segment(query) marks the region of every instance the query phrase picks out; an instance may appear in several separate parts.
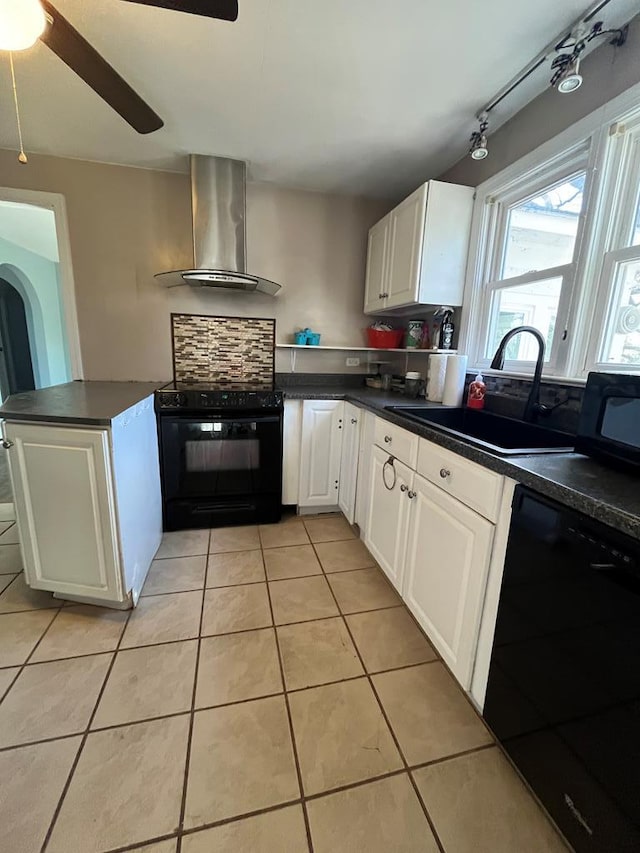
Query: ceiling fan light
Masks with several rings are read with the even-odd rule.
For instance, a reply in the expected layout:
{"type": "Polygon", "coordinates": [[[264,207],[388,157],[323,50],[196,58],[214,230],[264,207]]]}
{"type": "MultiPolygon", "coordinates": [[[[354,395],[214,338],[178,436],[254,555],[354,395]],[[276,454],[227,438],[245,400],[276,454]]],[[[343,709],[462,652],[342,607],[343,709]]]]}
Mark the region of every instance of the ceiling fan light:
{"type": "Polygon", "coordinates": [[[13,51],[18,51],[26,49],[32,46],[43,32],[46,24],[45,14],[39,0],[0,0],[0,50],[13,51]]]}

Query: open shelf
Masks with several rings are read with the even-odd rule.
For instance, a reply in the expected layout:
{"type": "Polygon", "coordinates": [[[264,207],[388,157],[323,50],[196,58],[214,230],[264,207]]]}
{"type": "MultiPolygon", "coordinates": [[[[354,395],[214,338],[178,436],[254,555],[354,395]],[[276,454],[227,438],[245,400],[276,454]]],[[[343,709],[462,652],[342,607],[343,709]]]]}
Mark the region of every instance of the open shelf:
{"type": "Polygon", "coordinates": [[[354,352],[359,351],[374,352],[376,351],[387,352],[433,354],[456,354],[458,350],[453,350],[410,348],[389,348],[373,347],[351,346],[327,346],[321,345],[315,346],[291,344],[287,343],[278,343],[275,348],[284,349],[289,349],[310,351],[323,350],[343,351],[354,352]]]}

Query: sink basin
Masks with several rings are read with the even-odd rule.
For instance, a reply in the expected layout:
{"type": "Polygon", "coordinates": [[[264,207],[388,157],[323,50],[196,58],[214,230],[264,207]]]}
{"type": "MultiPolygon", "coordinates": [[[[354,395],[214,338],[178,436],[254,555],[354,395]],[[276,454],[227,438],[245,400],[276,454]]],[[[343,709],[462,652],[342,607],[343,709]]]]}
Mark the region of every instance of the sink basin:
{"type": "Polygon", "coordinates": [[[532,424],[495,414],[464,408],[434,408],[398,406],[386,406],[387,410],[461,439],[501,456],[570,452],[574,449],[574,439],[572,435],[536,424],[532,424]]]}

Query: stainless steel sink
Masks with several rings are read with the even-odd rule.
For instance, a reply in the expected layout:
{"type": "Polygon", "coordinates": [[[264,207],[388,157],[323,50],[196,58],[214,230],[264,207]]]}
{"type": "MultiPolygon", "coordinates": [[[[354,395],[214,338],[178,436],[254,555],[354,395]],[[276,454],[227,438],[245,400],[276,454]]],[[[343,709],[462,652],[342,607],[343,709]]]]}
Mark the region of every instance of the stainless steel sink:
{"type": "Polygon", "coordinates": [[[465,408],[433,408],[402,406],[387,406],[386,409],[411,420],[448,434],[501,456],[507,456],[570,452],[574,450],[574,437],[561,431],[499,415],[465,408]]]}

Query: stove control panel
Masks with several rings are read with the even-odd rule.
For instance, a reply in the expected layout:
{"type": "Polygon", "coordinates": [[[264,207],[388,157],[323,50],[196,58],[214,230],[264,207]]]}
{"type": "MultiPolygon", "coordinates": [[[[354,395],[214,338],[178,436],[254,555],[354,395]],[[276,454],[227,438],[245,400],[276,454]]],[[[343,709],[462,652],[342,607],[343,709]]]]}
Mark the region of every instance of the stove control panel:
{"type": "Polygon", "coordinates": [[[182,392],[168,389],[156,392],[156,410],[199,410],[210,409],[237,410],[278,409],[283,407],[283,393],[278,391],[199,391],[191,390],[182,392]]]}

